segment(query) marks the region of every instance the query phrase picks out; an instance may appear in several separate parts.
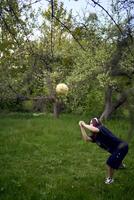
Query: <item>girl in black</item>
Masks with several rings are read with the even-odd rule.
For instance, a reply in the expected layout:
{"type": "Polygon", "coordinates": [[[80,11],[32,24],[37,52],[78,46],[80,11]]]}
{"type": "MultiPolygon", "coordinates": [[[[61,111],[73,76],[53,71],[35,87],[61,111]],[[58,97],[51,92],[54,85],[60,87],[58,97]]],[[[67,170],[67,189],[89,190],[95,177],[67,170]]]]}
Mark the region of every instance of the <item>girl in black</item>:
{"type": "Polygon", "coordinates": [[[107,160],[106,165],[107,163],[107,177],[105,181],[106,184],[110,184],[114,182],[113,176],[114,172],[114,170],[120,168],[120,166],[124,167],[123,166],[122,162],[128,151],[128,144],[120,139],[114,135],[111,131],[101,124],[100,120],[96,118],[94,118],[90,121],[91,122],[87,124],[83,121],[80,121],[79,124],[81,131],[84,142],[85,141],[96,143],[99,146],[107,151],[111,154],[107,160]],[[87,135],[86,130],[86,129],[90,130],[92,134],[91,136],[87,135]]]}

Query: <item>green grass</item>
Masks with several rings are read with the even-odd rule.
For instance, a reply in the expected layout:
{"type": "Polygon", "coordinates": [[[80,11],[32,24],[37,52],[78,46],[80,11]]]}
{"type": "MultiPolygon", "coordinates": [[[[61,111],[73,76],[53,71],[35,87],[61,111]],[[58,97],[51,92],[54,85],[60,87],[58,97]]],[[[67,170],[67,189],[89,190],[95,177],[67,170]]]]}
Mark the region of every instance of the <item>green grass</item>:
{"type": "MultiPolygon", "coordinates": [[[[12,114],[10,115],[1,115],[0,118],[0,200],[91,200],[129,200],[133,199],[134,178],[133,173],[134,175],[134,140],[131,139],[129,153],[124,161],[128,167],[126,170],[117,171],[115,175],[115,183],[111,185],[104,185],[105,171],[105,162],[109,154],[100,149],[95,144],[89,143],[84,143],[81,139],[80,131],[78,126],[78,122],[83,117],[72,115],[62,115],[59,119],[55,119],[51,116],[43,116],[35,117],[27,114],[12,114]]],[[[112,120],[106,124],[110,128],[122,138],[126,140],[129,124],[123,121],[118,121],[116,120],[112,120]]]]}

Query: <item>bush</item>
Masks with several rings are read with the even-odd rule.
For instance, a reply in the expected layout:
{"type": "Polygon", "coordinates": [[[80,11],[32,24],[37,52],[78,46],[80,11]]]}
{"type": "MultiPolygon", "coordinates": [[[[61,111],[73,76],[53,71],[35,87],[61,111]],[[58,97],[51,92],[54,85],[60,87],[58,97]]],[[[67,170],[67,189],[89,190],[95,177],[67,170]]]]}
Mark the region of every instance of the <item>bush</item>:
{"type": "Polygon", "coordinates": [[[33,110],[33,101],[31,100],[25,100],[27,101],[23,101],[22,106],[22,110],[25,112],[32,112],[33,110]]]}

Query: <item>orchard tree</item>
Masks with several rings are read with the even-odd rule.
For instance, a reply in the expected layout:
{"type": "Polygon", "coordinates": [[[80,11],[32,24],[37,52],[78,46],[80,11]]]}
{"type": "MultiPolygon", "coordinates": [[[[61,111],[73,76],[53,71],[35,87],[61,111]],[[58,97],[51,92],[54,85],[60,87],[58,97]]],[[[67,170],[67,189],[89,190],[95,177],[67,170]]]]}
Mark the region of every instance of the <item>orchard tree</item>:
{"type": "Polygon", "coordinates": [[[106,119],[110,117],[112,113],[113,113],[127,101],[128,97],[132,94],[133,90],[133,86],[134,62],[133,54],[134,52],[134,45],[133,41],[134,37],[134,32],[133,21],[132,10],[133,10],[131,2],[125,1],[117,1],[117,2],[114,6],[114,12],[117,16],[119,26],[113,26],[112,33],[111,31],[110,36],[113,42],[114,48],[114,50],[112,54],[111,53],[111,58],[107,61],[105,65],[105,69],[107,77],[110,81],[109,85],[106,81],[105,94],[105,107],[104,111],[101,116],[101,119],[105,118],[106,119]],[[122,20],[122,17],[125,12],[126,14],[122,20]],[[127,7],[125,6],[126,4],[127,2],[127,7]]]}
{"type": "MultiPolygon", "coordinates": [[[[11,100],[15,99],[18,101],[24,98],[24,96],[28,96],[32,94],[33,78],[33,73],[35,69],[36,62],[33,56],[36,48],[35,47],[34,42],[32,42],[30,38],[34,28],[36,27],[34,22],[36,22],[34,13],[32,9],[32,1],[29,2],[25,1],[16,1],[18,0],[12,2],[7,0],[3,0],[0,5],[1,13],[0,11],[1,19],[0,17],[1,25],[0,31],[1,43],[1,62],[0,66],[1,74],[1,88],[4,99],[11,99],[11,100]]],[[[2,99],[2,94],[1,97],[2,99]]]]}
{"type": "Polygon", "coordinates": [[[56,84],[60,83],[61,82],[65,82],[66,78],[66,76],[70,73],[71,69],[71,66],[73,62],[73,57],[71,53],[70,52],[72,36],[67,31],[71,29],[72,24],[71,11],[68,14],[67,12],[64,8],[64,4],[60,3],[56,0],[49,4],[48,8],[43,14],[43,23],[41,29],[41,34],[42,32],[41,38],[39,42],[39,56],[43,66],[41,71],[44,75],[44,88],[48,97],[53,103],[53,108],[54,114],[57,118],[60,110],[59,106],[61,103],[55,92],[56,84]]]}

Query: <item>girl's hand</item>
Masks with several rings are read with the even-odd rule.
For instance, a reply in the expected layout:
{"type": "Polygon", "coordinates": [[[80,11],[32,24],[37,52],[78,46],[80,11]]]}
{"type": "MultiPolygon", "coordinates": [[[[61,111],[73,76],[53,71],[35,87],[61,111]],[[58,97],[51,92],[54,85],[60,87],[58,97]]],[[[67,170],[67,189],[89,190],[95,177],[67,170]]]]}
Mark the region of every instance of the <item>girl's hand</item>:
{"type": "Polygon", "coordinates": [[[84,122],[85,121],[79,121],[79,126],[83,126],[84,122]]]}

